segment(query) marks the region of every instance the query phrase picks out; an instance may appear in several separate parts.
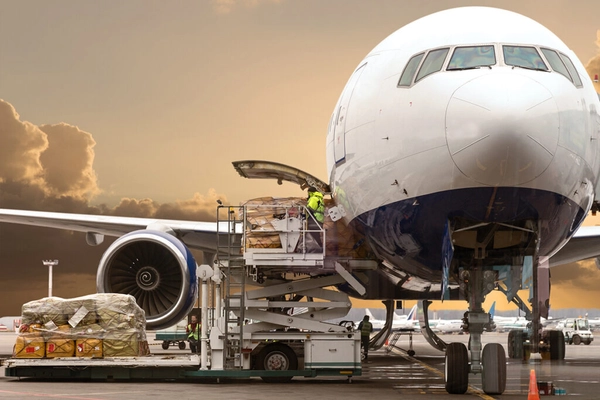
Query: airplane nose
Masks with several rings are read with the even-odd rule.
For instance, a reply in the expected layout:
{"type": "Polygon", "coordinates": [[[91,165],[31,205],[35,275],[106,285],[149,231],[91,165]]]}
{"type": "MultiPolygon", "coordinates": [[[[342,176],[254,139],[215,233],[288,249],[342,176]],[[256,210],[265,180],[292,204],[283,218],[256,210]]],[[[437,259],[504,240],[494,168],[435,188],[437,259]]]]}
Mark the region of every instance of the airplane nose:
{"type": "Polygon", "coordinates": [[[525,183],[534,179],[546,169],[552,160],[556,150],[559,136],[559,121],[557,105],[550,92],[544,86],[532,79],[515,73],[494,73],[471,80],[456,90],[449,102],[446,113],[446,138],[450,154],[457,168],[466,176],[482,184],[497,186],[516,185],[525,183]]]}

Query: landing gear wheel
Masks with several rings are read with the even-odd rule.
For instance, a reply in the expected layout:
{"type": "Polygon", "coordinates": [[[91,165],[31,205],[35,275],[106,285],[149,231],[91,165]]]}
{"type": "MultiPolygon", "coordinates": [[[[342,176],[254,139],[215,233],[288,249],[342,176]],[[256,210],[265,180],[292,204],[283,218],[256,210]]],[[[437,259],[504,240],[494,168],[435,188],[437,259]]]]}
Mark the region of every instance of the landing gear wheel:
{"type": "Polygon", "coordinates": [[[507,342],[507,347],[508,357],[512,359],[512,358],[516,358],[514,356],[514,331],[512,330],[510,331],[509,332],[507,342]]]}
{"type": "Polygon", "coordinates": [[[168,350],[169,346],[170,345],[168,341],[163,341],[161,345],[162,347],[162,349],[167,350],[168,350]]]}
{"type": "Polygon", "coordinates": [[[445,357],[445,375],[444,373],[446,391],[451,394],[463,394],[467,391],[468,383],[469,364],[468,363],[468,354],[466,346],[462,343],[450,343],[447,347],[445,357]]]}
{"type": "MultiPolygon", "coordinates": [[[[272,344],[262,349],[257,358],[256,365],[256,369],[268,371],[276,371],[297,370],[298,366],[298,360],[296,354],[290,347],[282,344],[272,344]]],[[[281,377],[262,377],[263,381],[270,383],[283,383],[291,381],[293,377],[291,376],[285,376],[281,377]]]]}
{"type": "Polygon", "coordinates": [[[483,368],[482,373],[482,388],[485,393],[489,395],[498,395],[503,393],[506,387],[507,372],[506,365],[506,356],[502,345],[495,343],[489,343],[485,345],[482,354],[482,364],[483,368]]]}
{"type": "Polygon", "coordinates": [[[574,346],[575,345],[580,345],[581,343],[581,337],[577,335],[574,335],[572,341],[574,346]]]}
{"type": "Polygon", "coordinates": [[[548,333],[548,340],[550,347],[550,360],[563,360],[565,357],[565,340],[564,335],[562,331],[554,330],[550,330],[548,333]]]}
{"type": "Polygon", "coordinates": [[[180,350],[184,350],[186,347],[186,343],[184,341],[180,341],[178,344],[178,346],[180,350]]]}
{"type": "Polygon", "coordinates": [[[519,330],[510,330],[508,337],[508,354],[509,358],[514,359],[523,359],[524,353],[523,349],[524,335],[523,331],[519,330]]]}

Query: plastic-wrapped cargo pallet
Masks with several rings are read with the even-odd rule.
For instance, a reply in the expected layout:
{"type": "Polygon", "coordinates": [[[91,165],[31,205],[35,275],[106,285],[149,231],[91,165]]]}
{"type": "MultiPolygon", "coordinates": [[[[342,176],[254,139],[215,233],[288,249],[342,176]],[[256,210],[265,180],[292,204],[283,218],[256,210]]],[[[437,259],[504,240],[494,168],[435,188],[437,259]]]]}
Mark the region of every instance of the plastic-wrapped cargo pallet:
{"type": "Polygon", "coordinates": [[[22,322],[13,357],[17,358],[98,357],[115,357],[144,356],[149,354],[145,330],[145,313],[137,304],[133,296],[113,293],[102,293],[70,299],[64,299],[56,297],[45,298],[25,303],[22,308],[22,322]]]}
{"type": "MultiPolygon", "coordinates": [[[[297,217],[302,218],[307,202],[306,198],[293,197],[283,198],[264,197],[253,199],[240,204],[246,207],[246,217],[247,226],[250,230],[246,236],[246,248],[281,248],[280,238],[273,224],[273,220],[288,217],[297,217]]],[[[329,218],[327,211],[336,204],[330,199],[325,199],[325,219],[323,227],[327,232],[326,241],[327,254],[342,257],[367,258],[370,252],[364,240],[352,229],[347,227],[343,220],[333,221],[329,218]]],[[[297,252],[301,252],[302,243],[298,244],[297,252]]]]}
{"type": "Polygon", "coordinates": [[[287,216],[298,216],[303,210],[302,206],[306,204],[306,200],[299,198],[283,198],[264,197],[253,199],[240,204],[246,207],[246,219],[248,226],[252,231],[247,233],[246,239],[247,241],[246,246],[249,248],[281,248],[281,244],[279,236],[275,228],[272,223],[275,219],[285,218],[287,210],[287,216]]]}

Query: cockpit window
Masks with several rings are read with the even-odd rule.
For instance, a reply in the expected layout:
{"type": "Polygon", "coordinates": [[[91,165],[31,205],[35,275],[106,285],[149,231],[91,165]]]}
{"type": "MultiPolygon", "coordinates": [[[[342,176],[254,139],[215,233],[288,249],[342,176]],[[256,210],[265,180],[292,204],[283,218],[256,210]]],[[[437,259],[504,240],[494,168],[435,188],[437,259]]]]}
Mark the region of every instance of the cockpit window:
{"type": "Polygon", "coordinates": [[[506,65],[536,70],[548,71],[548,69],[535,47],[517,46],[512,46],[504,45],[503,47],[504,61],[506,65]]]}
{"type": "Polygon", "coordinates": [[[412,57],[409,61],[402,74],[399,81],[398,86],[410,86],[412,82],[413,78],[422,59],[425,53],[421,53],[412,57]]]}
{"type": "Polygon", "coordinates": [[[447,68],[447,70],[456,70],[473,69],[483,67],[487,67],[496,64],[496,60],[493,45],[488,45],[484,46],[457,47],[454,52],[447,68]]]}
{"type": "Polygon", "coordinates": [[[561,53],[560,55],[573,79],[575,86],[579,87],[583,86],[579,75],[574,65],[570,59],[565,55],[561,53]]]}
{"type": "Polygon", "coordinates": [[[444,48],[431,51],[427,54],[419,71],[415,80],[416,82],[429,75],[436,72],[440,71],[446,58],[447,53],[448,55],[449,48],[444,48]]]}
{"type": "Polygon", "coordinates": [[[548,61],[551,67],[554,71],[559,73],[563,75],[568,79],[572,81],[572,79],[566,67],[556,51],[548,49],[542,48],[541,50],[544,55],[548,61]]]}

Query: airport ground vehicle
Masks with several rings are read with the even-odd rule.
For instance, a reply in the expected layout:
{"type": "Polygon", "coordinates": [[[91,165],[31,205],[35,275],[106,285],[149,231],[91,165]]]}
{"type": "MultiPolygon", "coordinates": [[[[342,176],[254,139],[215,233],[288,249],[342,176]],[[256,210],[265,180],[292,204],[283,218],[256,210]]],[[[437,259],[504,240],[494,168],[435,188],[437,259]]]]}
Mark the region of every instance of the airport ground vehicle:
{"type": "Polygon", "coordinates": [[[337,285],[350,285],[358,291],[365,290],[341,263],[350,264],[358,268],[373,268],[370,260],[345,260],[335,254],[327,255],[326,230],[318,231],[323,237],[323,249],[319,252],[309,253],[303,244],[308,242],[301,215],[307,215],[301,198],[274,204],[251,204],[239,207],[218,207],[219,216],[225,215],[222,226],[232,235],[218,233],[219,251],[213,267],[203,263],[197,268],[201,289],[202,326],[200,355],[129,357],[102,358],[9,359],[6,363],[6,376],[48,378],[95,379],[181,379],[260,376],[266,382],[285,382],[296,376],[312,377],[319,375],[341,376],[350,378],[361,374],[360,333],[346,327],[321,321],[345,316],[351,307],[348,295],[330,288],[337,285]],[[231,245],[240,241],[230,240],[240,232],[242,237],[241,245],[231,245]],[[244,225],[241,231],[234,228],[244,225]]]}
{"type": "Polygon", "coordinates": [[[186,347],[186,343],[188,334],[186,332],[186,327],[187,321],[185,320],[172,327],[162,330],[156,331],[155,336],[155,340],[163,342],[160,344],[164,350],[167,350],[171,345],[176,346],[181,350],[184,350],[186,347]]]}
{"type": "Polygon", "coordinates": [[[593,340],[593,335],[590,329],[587,318],[568,318],[559,323],[557,327],[563,331],[566,343],[576,345],[583,343],[588,346],[593,340]]]}

